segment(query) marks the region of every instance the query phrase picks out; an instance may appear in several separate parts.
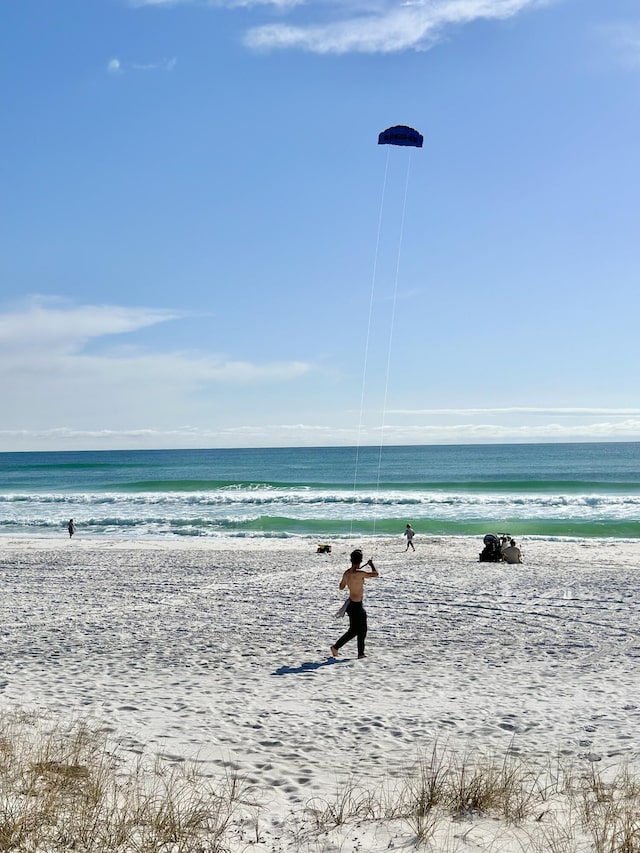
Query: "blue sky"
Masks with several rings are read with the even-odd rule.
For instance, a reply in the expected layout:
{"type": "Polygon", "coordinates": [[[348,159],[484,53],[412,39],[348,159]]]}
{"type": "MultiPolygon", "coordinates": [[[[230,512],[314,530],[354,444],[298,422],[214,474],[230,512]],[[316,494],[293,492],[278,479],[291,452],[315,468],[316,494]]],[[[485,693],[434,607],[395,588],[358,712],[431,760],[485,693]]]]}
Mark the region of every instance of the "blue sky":
{"type": "Polygon", "coordinates": [[[339,0],[213,0],[5,0],[0,3],[3,126],[0,163],[0,450],[438,443],[640,439],[638,387],[638,285],[640,281],[640,13],[636,0],[339,0]],[[377,145],[378,132],[397,123],[413,126],[425,135],[422,150],[377,145]]]}

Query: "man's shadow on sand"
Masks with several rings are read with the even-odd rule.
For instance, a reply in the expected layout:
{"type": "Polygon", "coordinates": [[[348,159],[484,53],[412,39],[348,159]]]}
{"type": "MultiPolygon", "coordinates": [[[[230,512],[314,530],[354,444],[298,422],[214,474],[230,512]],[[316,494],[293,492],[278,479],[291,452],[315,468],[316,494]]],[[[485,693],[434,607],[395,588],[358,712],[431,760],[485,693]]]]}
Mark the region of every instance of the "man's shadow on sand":
{"type": "Polygon", "coordinates": [[[279,676],[291,674],[306,674],[312,672],[321,668],[347,662],[346,660],[339,660],[333,657],[329,657],[322,661],[311,661],[305,662],[295,667],[283,665],[272,673],[279,676]]]}

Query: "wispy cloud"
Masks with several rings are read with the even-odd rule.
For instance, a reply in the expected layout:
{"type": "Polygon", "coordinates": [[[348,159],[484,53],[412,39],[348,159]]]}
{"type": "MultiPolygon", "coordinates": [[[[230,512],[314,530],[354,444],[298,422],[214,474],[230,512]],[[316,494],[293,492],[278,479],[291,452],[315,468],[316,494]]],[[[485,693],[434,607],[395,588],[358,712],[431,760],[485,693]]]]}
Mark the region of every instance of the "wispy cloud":
{"type": "Polygon", "coordinates": [[[546,416],[609,416],[614,417],[640,416],[640,408],[562,407],[495,407],[491,408],[441,408],[419,409],[400,409],[390,410],[389,414],[398,415],[421,416],[428,416],[451,415],[463,417],[469,416],[518,415],[526,414],[546,416]]]}
{"type": "Polygon", "coordinates": [[[510,18],[521,12],[561,0],[129,0],[136,7],[164,7],[190,4],[229,9],[238,8],[270,9],[278,13],[279,21],[262,23],[247,30],[244,39],[245,45],[256,50],[298,49],[319,54],[370,53],[389,53],[411,49],[425,50],[444,37],[451,28],[480,20],[497,20],[510,18]]]}
{"type": "Polygon", "coordinates": [[[136,345],[135,332],[157,325],[184,319],[185,313],[164,310],[104,305],[75,306],[62,302],[35,298],[24,307],[0,313],[0,397],[3,401],[4,426],[31,427],[35,424],[45,425],[98,423],[113,427],[129,424],[171,423],[178,413],[199,407],[199,396],[212,387],[288,382],[306,374],[310,365],[298,361],[257,363],[216,353],[169,350],[149,350],[136,345]]]}
{"type": "Polygon", "coordinates": [[[523,11],[540,5],[540,0],[416,0],[405,2],[387,0],[363,9],[362,4],[348,3],[337,5],[336,19],[318,24],[295,25],[287,23],[276,23],[253,28],[246,35],[245,42],[250,48],[261,49],[296,48],[320,54],[357,52],[366,53],[387,53],[413,49],[422,50],[427,49],[443,37],[447,29],[479,20],[496,20],[509,18],[523,11]]]}
{"type": "Polygon", "coordinates": [[[3,402],[1,449],[76,449],[138,447],[267,446],[382,444],[477,443],[543,441],[640,440],[640,408],[599,406],[565,407],[544,406],[419,408],[387,410],[383,421],[380,411],[367,412],[361,427],[355,414],[328,399],[318,408],[314,397],[316,377],[310,364],[303,361],[257,361],[218,353],[141,346],[139,332],[186,321],[191,315],[181,311],[108,305],[77,305],[64,300],[39,297],[0,312],[0,398],[3,402]],[[270,405],[278,386],[296,382],[295,391],[275,405],[270,405]],[[304,411],[314,411],[313,420],[302,420],[304,411]]]}
{"type": "Polygon", "coordinates": [[[153,71],[157,70],[172,71],[175,67],[177,63],[177,58],[174,57],[169,59],[164,59],[158,62],[152,63],[131,63],[131,69],[135,71],[153,71]]]}
{"type": "Polygon", "coordinates": [[[387,445],[406,444],[551,441],[600,440],[636,440],[640,435],[640,418],[633,418],[620,422],[612,423],[603,421],[595,424],[578,424],[569,427],[556,424],[507,426],[487,423],[445,425],[407,425],[389,424],[361,429],[302,424],[285,424],[245,427],[223,430],[224,435],[239,437],[250,435],[254,438],[260,437],[266,441],[270,435],[272,443],[277,437],[281,443],[290,444],[358,444],[379,445],[382,437],[387,445]]]}
{"type": "Polygon", "coordinates": [[[113,74],[122,74],[128,71],[138,72],[143,71],[163,71],[172,72],[176,66],[177,62],[177,57],[165,59],[150,63],[145,63],[133,62],[125,64],[118,58],[114,57],[108,61],[107,66],[108,73],[113,74]]]}
{"type": "Polygon", "coordinates": [[[146,352],[130,346],[113,346],[98,355],[87,353],[86,348],[90,342],[116,335],[129,334],[151,326],[186,318],[186,313],[165,310],[104,305],[74,306],[63,301],[34,297],[25,308],[0,314],[0,376],[38,369],[49,376],[61,367],[98,375],[115,375],[116,381],[124,379],[134,380],[178,381],[182,384],[216,381],[250,382],[254,381],[288,379],[307,371],[308,365],[299,362],[275,363],[257,365],[243,360],[229,360],[217,355],[180,352],[146,352]]]}
{"type": "Polygon", "coordinates": [[[569,427],[551,424],[534,427],[530,425],[507,427],[491,424],[470,424],[446,426],[408,426],[386,425],[383,436],[380,428],[360,430],[338,426],[298,423],[257,424],[215,428],[185,426],[168,429],[147,428],[143,429],[0,429],[0,443],[4,449],[78,449],[162,448],[320,446],[380,445],[382,437],[386,445],[454,444],[598,441],[636,441],[640,439],[640,417],[615,423],[603,421],[592,424],[583,423],[569,427]]]}
{"type": "Polygon", "coordinates": [[[640,20],[623,24],[619,24],[602,28],[605,39],[613,46],[613,48],[617,59],[622,65],[631,70],[640,70],[640,20]]]}
{"type": "Polygon", "coordinates": [[[186,316],[183,312],[104,305],[76,306],[62,299],[34,296],[25,305],[0,314],[0,351],[4,351],[5,359],[10,352],[17,351],[24,357],[44,350],[51,356],[78,352],[92,338],[127,333],[186,316]]]}

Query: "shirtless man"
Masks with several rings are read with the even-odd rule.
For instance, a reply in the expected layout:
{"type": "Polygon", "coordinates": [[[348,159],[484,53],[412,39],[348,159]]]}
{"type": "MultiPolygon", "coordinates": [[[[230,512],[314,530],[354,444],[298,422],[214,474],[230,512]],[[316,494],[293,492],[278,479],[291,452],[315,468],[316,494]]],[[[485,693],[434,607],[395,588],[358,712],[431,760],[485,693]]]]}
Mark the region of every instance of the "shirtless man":
{"type": "Polygon", "coordinates": [[[364,584],[365,579],[379,577],[378,572],[371,559],[364,565],[369,565],[372,571],[363,571],[360,567],[364,555],[360,549],[356,549],[350,555],[351,567],[345,571],[339,585],[340,591],[349,588],[349,601],[346,611],[349,617],[349,630],[337,640],[331,648],[332,657],[338,657],[340,647],[357,635],[358,658],[364,658],[365,639],[367,632],[367,616],[363,606],[364,584]]]}

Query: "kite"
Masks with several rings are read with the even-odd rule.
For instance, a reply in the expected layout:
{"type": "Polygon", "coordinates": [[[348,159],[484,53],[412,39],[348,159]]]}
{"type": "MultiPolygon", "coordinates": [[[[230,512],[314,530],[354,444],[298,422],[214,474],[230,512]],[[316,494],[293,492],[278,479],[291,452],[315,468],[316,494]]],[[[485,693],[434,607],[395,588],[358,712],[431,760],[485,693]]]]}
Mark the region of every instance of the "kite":
{"type": "Polygon", "coordinates": [[[421,148],[423,145],[423,136],[416,130],[407,126],[393,126],[381,132],[378,138],[378,144],[388,144],[400,146],[409,146],[421,148]]]}

